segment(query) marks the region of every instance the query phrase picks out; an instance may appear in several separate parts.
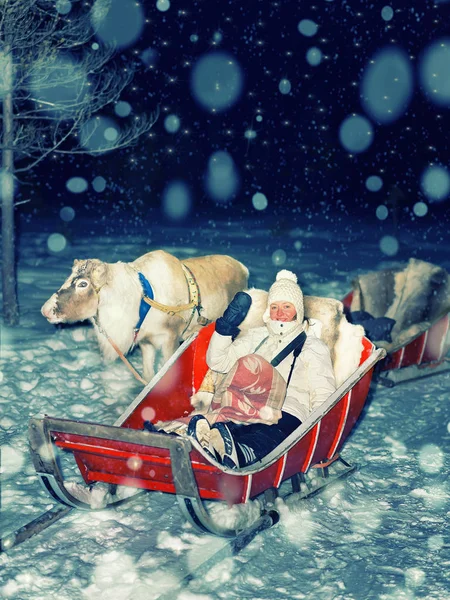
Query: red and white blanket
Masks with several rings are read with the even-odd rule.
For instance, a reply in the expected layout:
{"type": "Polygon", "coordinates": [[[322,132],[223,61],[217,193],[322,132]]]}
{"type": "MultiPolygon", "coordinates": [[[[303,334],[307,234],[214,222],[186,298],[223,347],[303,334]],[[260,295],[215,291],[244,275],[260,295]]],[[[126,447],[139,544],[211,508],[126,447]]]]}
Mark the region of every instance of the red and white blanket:
{"type": "MultiPolygon", "coordinates": [[[[286,383],[281,375],[267,360],[256,354],[251,354],[238,359],[234,366],[224,378],[216,390],[210,407],[208,411],[200,413],[205,415],[211,425],[217,422],[223,422],[230,421],[241,424],[262,423],[270,425],[278,422],[281,417],[281,409],[284,402],[286,391],[286,383]]],[[[175,432],[180,433],[186,427],[193,415],[171,422],[157,423],[157,427],[167,432],[175,432]]],[[[195,414],[200,414],[197,410],[195,414]]]]}

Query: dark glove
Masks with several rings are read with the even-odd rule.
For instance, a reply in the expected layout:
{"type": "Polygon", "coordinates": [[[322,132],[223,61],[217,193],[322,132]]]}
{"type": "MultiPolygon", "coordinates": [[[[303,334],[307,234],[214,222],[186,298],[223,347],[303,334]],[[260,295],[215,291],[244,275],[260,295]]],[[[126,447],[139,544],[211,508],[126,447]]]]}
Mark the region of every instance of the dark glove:
{"type": "Polygon", "coordinates": [[[386,341],[390,344],[392,341],[391,332],[394,326],[396,321],[390,318],[384,317],[380,317],[370,321],[362,324],[365,329],[368,339],[375,341],[386,341]]]}
{"type": "Polygon", "coordinates": [[[252,302],[251,296],[244,292],[238,292],[234,297],[222,316],[217,320],[215,329],[220,335],[236,337],[240,331],[239,326],[245,318],[248,312],[252,302]]]}
{"type": "Polygon", "coordinates": [[[376,318],[366,311],[355,311],[350,313],[349,320],[352,324],[358,324],[364,327],[366,336],[372,341],[386,341],[392,343],[391,332],[395,324],[395,320],[385,317],[376,318]]]}

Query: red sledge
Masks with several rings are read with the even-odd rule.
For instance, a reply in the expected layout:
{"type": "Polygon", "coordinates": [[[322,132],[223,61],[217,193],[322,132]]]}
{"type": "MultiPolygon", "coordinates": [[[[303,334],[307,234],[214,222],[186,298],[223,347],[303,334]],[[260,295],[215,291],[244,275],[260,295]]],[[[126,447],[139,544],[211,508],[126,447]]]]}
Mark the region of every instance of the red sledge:
{"type": "Polygon", "coordinates": [[[385,360],[380,363],[377,375],[377,381],[391,387],[401,382],[423,377],[450,370],[450,359],[447,355],[450,348],[450,277],[443,268],[420,260],[412,259],[401,267],[366,273],[353,280],[353,289],[342,301],[348,311],[366,311],[376,318],[385,316],[396,320],[391,333],[392,342],[374,341],[376,347],[383,347],[387,353],[385,360]]]}
{"type": "MultiPolygon", "coordinates": [[[[322,323],[322,339],[331,347],[338,385],[337,391],[276,449],[261,461],[237,471],[227,469],[206,454],[194,439],[143,431],[144,420],[165,421],[188,415],[192,410],[190,398],[198,389],[207,371],[205,355],[214,324],[191,336],[136,398],[113,426],[47,417],[30,421],[29,438],[34,465],[44,486],[55,499],[66,506],[88,509],[92,507],[74,497],[67,488],[57,461],[57,450],[72,452],[86,484],[101,482],[151,491],[155,490],[176,495],[184,515],[197,529],[218,535],[232,537],[240,533],[235,529],[223,526],[214,521],[204,501],[217,500],[233,505],[246,502],[257,497],[261,499],[261,512],[267,514],[265,504],[269,504],[285,480],[291,479],[292,489],[288,495],[298,493],[300,498],[301,483],[310,469],[319,467],[326,484],[329,468],[338,478],[354,469],[338,456],[341,448],[359,417],[367,397],[374,366],[386,354],[364,337],[362,327],[347,324],[341,303],[334,300],[305,297],[305,311],[307,316],[319,318],[322,323]],[[347,347],[350,359],[343,362],[337,351],[347,347]]],[[[317,492],[321,485],[302,496],[317,492]]]]}

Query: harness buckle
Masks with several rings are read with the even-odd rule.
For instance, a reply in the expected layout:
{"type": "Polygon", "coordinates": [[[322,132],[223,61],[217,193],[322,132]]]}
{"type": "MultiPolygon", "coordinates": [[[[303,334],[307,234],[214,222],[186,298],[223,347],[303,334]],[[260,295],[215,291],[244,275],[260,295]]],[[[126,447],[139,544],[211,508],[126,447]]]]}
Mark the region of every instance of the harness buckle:
{"type": "Polygon", "coordinates": [[[134,328],[134,332],[133,339],[132,343],[128,352],[130,353],[135,349],[136,345],[136,341],[140,328],[134,328]]]}
{"type": "Polygon", "coordinates": [[[202,326],[204,326],[210,323],[211,321],[205,317],[201,315],[201,310],[202,312],[203,308],[199,303],[195,308],[197,311],[198,315],[197,319],[197,323],[202,326]]]}

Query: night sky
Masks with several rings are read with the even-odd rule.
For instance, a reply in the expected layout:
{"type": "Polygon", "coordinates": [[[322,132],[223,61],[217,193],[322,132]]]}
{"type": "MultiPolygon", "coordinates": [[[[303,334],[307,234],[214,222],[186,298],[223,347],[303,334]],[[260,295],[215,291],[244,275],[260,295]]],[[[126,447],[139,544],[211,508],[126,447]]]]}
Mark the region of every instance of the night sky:
{"type": "MultiPolygon", "coordinates": [[[[19,196],[33,198],[22,210],[28,221],[43,215],[58,218],[61,207],[72,206],[77,216],[88,215],[98,219],[107,213],[109,226],[116,223],[188,224],[204,218],[255,220],[271,219],[275,227],[298,227],[314,221],[315,215],[326,216],[340,228],[347,218],[362,223],[377,223],[377,207],[386,206],[388,214],[382,226],[394,236],[399,228],[427,224],[431,227],[448,223],[448,193],[437,199],[428,197],[421,184],[422,175],[429,165],[449,166],[448,132],[450,97],[436,103],[425,91],[420,78],[420,63],[429,44],[450,39],[450,3],[422,0],[413,3],[404,1],[382,2],[324,0],[278,1],[173,1],[166,11],[158,9],[156,0],[145,0],[138,10],[146,17],[138,37],[118,51],[117,61],[138,67],[133,83],[121,99],[131,105],[132,115],[160,110],[159,118],[152,130],[134,147],[100,156],[51,157],[27,177],[31,186],[22,186],[19,196]],[[361,100],[363,75],[376,54],[385,49],[399,51],[410,64],[412,81],[409,95],[391,122],[379,122],[361,100]],[[197,101],[192,84],[194,70],[202,58],[224,52],[237,63],[242,79],[242,93],[227,107],[215,111],[197,101]],[[213,198],[205,186],[205,173],[212,155],[220,150],[230,154],[237,176],[235,192],[224,201],[213,198]],[[344,119],[354,114],[367,118],[373,127],[372,142],[365,151],[351,152],[341,142],[339,132],[344,119]],[[185,183],[191,194],[191,205],[180,217],[171,217],[164,208],[164,190],[174,179],[185,183]],[[83,177],[90,183],[87,191],[76,195],[66,189],[68,178],[83,177]],[[366,181],[369,176],[379,176],[384,184],[376,193],[367,189],[366,181]],[[300,21],[311,20],[317,25],[317,32],[309,36],[299,30],[300,21]],[[258,211],[251,200],[257,191],[265,195],[268,207],[258,211]],[[310,65],[306,53],[313,47],[322,51],[321,63],[310,65]],[[179,128],[174,132],[167,131],[164,120],[171,115],[179,118],[179,128]],[[99,194],[90,184],[97,175],[106,179],[106,189],[99,194]],[[416,202],[426,203],[427,215],[417,215],[413,210],[416,202]]],[[[450,77],[450,60],[439,75],[450,77]]],[[[120,123],[112,105],[108,115],[120,123]]],[[[159,8],[167,9],[167,0],[160,0],[159,8]]],[[[127,0],[120,5],[132,10],[127,0]]],[[[123,28],[129,27],[124,13],[123,28]]]]}

